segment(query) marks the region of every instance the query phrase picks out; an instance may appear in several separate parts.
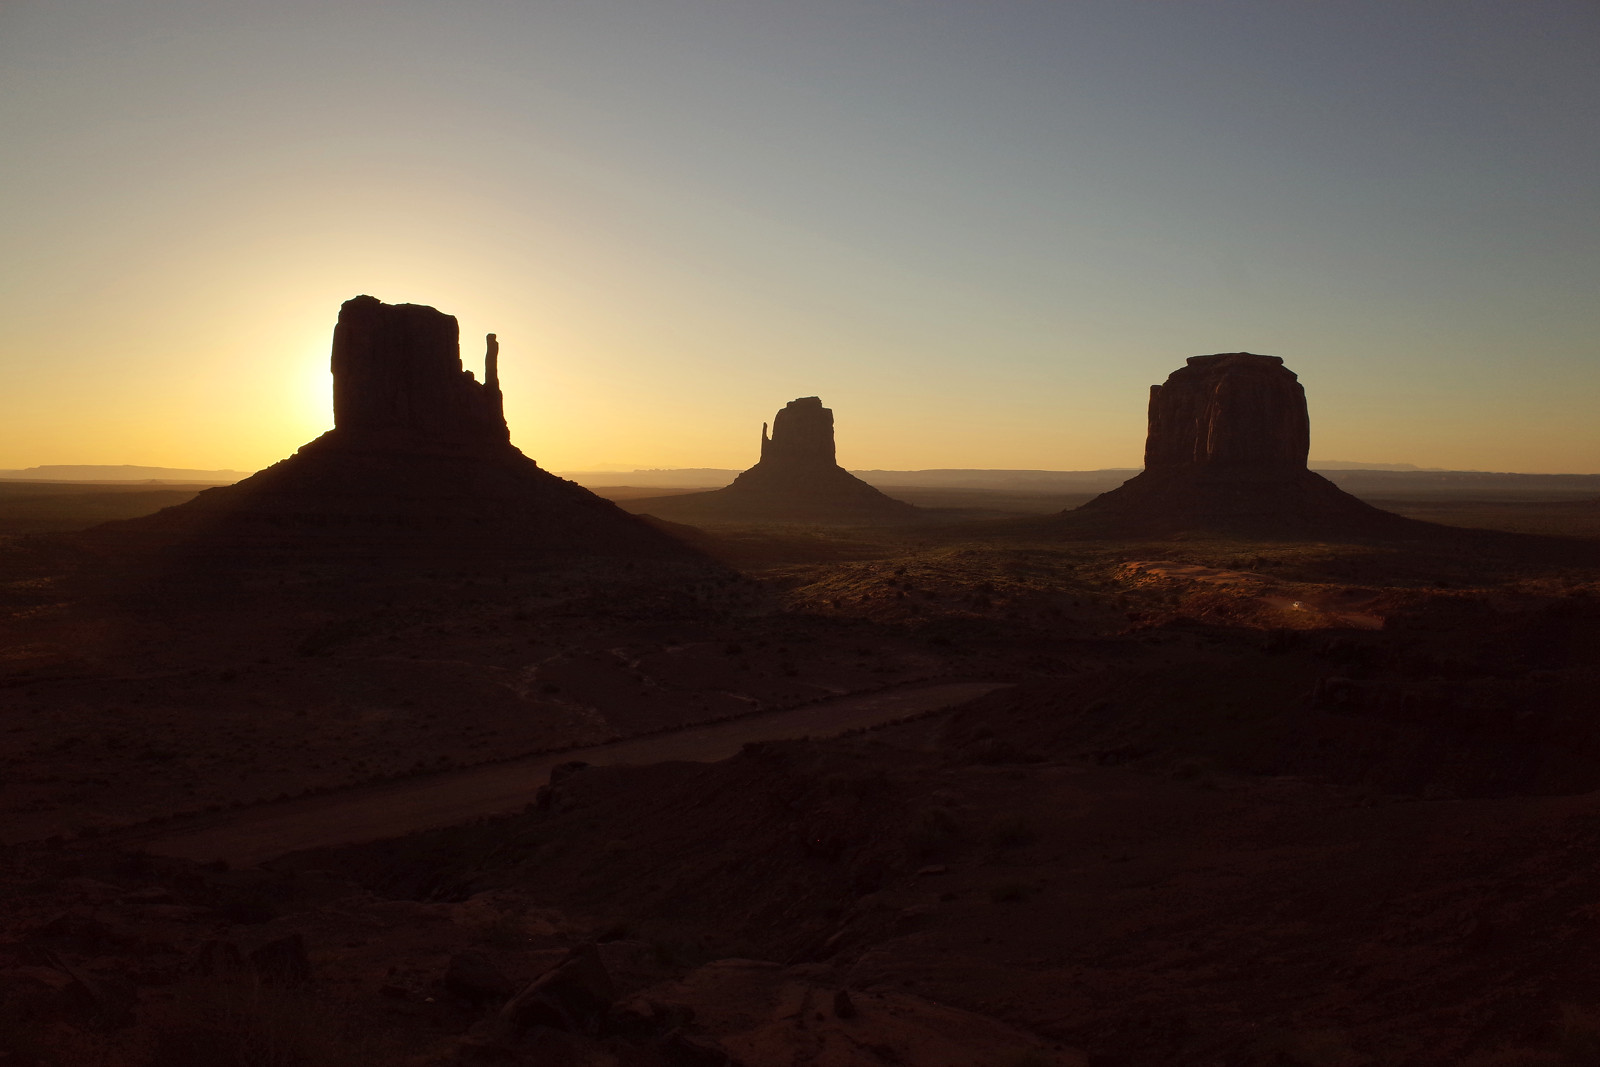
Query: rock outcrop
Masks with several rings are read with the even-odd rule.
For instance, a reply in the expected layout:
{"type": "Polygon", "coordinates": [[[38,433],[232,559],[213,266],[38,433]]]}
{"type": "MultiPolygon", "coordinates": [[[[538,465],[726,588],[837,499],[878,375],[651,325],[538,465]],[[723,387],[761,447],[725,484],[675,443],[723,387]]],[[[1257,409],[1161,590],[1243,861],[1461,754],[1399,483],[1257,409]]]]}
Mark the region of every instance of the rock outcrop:
{"type": "Polygon", "coordinates": [[[1087,536],[1157,536],[1193,532],[1255,537],[1394,536],[1417,532],[1427,526],[1371,507],[1308,469],[1309,421],[1303,386],[1279,357],[1240,352],[1191,357],[1162,384],[1151,387],[1144,471],[1124,484],[1051,521],[1055,529],[1087,536]]]}
{"type": "Polygon", "coordinates": [[[918,521],[920,509],[890,497],[843,469],[836,461],[833,414],[816,396],[794,399],[775,415],[770,431],[763,424],[760,460],[723,489],[633,502],[633,509],[682,522],[766,523],[770,522],[844,525],[878,525],[918,521]]]}
{"type": "Polygon", "coordinates": [[[187,553],[221,555],[267,551],[287,559],[307,557],[373,560],[422,554],[463,561],[487,554],[699,559],[699,552],[574,483],[549,474],[511,444],[502,408],[496,335],[488,335],[484,382],[461,366],[456,318],[422,305],[386,305],[370,296],[359,296],[343,304],[331,344],[335,426],[294,455],[234,485],[204,491],[191,501],[144,518],[100,527],[101,537],[184,545],[187,553]]]}

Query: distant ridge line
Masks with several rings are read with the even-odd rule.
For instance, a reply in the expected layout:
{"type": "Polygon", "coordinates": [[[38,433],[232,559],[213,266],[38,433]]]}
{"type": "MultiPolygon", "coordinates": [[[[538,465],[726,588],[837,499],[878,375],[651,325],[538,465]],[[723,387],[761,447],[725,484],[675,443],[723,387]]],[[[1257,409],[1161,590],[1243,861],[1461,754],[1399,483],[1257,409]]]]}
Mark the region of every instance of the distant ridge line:
{"type": "MultiPolygon", "coordinates": [[[[1309,466],[1349,490],[1379,490],[1387,493],[1483,490],[1543,490],[1560,494],[1600,496],[1600,474],[1558,474],[1452,470],[1401,464],[1358,465],[1341,461],[1311,461],[1309,466]]],[[[1114,487],[1142,470],[1138,466],[1075,471],[1035,469],[934,468],[912,470],[853,469],[849,472],[875,486],[937,487],[974,489],[1097,492],[1114,487]]],[[[223,469],[213,470],[136,465],[56,465],[0,470],[0,481],[79,482],[92,483],[176,482],[221,485],[241,481],[252,472],[223,469]]],[[[729,484],[739,471],[719,468],[655,468],[630,471],[557,471],[552,473],[586,486],[631,486],[643,488],[714,488],[729,484]]]]}
{"type": "MultiPolygon", "coordinates": [[[[993,480],[1011,477],[1083,478],[1114,474],[1130,477],[1144,469],[1138,465],[1088,469],[1001,468],[925,468],[902,470],[875,468],[847,468],[850,473],[875,484],[933,484],[930,479],[952,476],[960,480],[993,480]]],[[[732,469],[690,467],[686,468],[652,467],[629,470],[606,469],[600,470],[572,469],[553,471],[559,476],[585,484],[640,486],[654,484],[678,486],[708,484],[714,481],[731,481],[740,471],[732,469]],[[684,481],[695,478],[708,479],[704,483],[684,481]]],[[[1442,468],[1425,468],[1410,464],[1366,464],[1343,461],[1310,461],[1311,470],[1329,471],[1437,474],[1486,474],[1523,477],[1590,477],[1584,474],[1523,474],[1442,468]]]]}
{"type": "Polygon", "coordinates": [[[209,470],[174,468],[123,464],[119,465],[44,465],[12,470],[0,470],[0,480],[23,481],[82,482],[200,482],[213,485],[234,483],[247,477],[253,472],[230,470],[209,470]]]}

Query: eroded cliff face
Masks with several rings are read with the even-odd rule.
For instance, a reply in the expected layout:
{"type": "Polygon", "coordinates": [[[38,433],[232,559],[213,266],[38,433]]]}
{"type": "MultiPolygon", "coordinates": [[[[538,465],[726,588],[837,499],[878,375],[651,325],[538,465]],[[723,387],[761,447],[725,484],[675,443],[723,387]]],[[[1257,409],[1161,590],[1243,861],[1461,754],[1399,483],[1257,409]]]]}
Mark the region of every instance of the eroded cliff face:
{"type": "Polygon", "coordinates": [[[1279,357],[1240,352],[1191,357],[1161,385],[1151,387],[1145,470],[1157,470],[1200,464],[1305,470],[1309,448],[1309,421],[1303,386],[1279,357]]]}
{"type": "Polygon", "coordinates": [[[498,348],[494,335],[489,335],[485,382],[480,383],[461,364],[458,320],[431,307],[409,304],[389,305],[364,294],[343,303],[334,332],[331,359],[336,440],[340,445],[405,450],[452,450],[498,449],[510,446],[496,364],[498,348]]]}

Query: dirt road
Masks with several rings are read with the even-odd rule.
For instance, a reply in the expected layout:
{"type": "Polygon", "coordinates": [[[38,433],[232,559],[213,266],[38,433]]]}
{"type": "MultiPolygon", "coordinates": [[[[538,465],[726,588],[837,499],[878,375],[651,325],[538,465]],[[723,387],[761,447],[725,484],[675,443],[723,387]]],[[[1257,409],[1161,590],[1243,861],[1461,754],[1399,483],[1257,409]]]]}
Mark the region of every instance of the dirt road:
{"type": "Polygon", "coordinates": [[[668,733],[431,776],[290,801],[207,818],[179,828],[169,826],[117,835],[119,840],[152,853],[204,861],[221,859],[237,866],[255,864],[292,851],[378,839],[523,808],[547,780],[552,767],[574,759],[597,765],[682,761],[711,762],[733,756],[745,743],[805,736],[824,737],[955,706],[1004,686],[989,681],[917,686],[836,699],[668,733]]]}

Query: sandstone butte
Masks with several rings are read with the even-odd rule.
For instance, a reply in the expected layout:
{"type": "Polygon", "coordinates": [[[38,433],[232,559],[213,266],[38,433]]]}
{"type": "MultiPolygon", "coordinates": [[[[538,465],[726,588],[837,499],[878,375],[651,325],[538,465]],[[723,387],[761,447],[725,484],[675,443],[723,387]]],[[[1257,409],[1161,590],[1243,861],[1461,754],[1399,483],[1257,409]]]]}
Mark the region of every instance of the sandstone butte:
{"type": "Polygon", "coordinates": [[[1048,521],[1056,531],[1094,537],[1137,537],[1199,532],[1250,537],[1415,536],[1433,527],[1377,509],[1348,494],[1307,467],[1310,433],[1304,388],[1280,357],[1241,352],[1192,356],[1162,384],[1151,386],[1144,471],[1117,488],[1048,521]]]}
{"type": "Polygon", "coordinates": [[[236,484],[207,490],[191,501],[147,517],[99,527],[94,540],[125,545],[180,546],[188,553],[276,552],[280,555],[350,557],[441,553],[459,561],[486,554],[692,559],[700,553],[576,484],[545,471],[510,443],[498,378],[498,340],[489,333],[483,382],[462,366],[457,319],[425,305],[389,305],[363,294],[343,303],[333,335],[331,363],[335,426],[289,457],[236,484]]]}
{"type": "Polygon", "coordinates": [[[685,522],[763,522],[878,525],[918,521],[920,510],[913,505],[891,498],[837,464],[833,412],[814,396],[790,401],[772,420],[770,436],[764,423],[759,461],[724,488],[701,493],[653,499],[637,505],[642,511],[685,522]]]}

